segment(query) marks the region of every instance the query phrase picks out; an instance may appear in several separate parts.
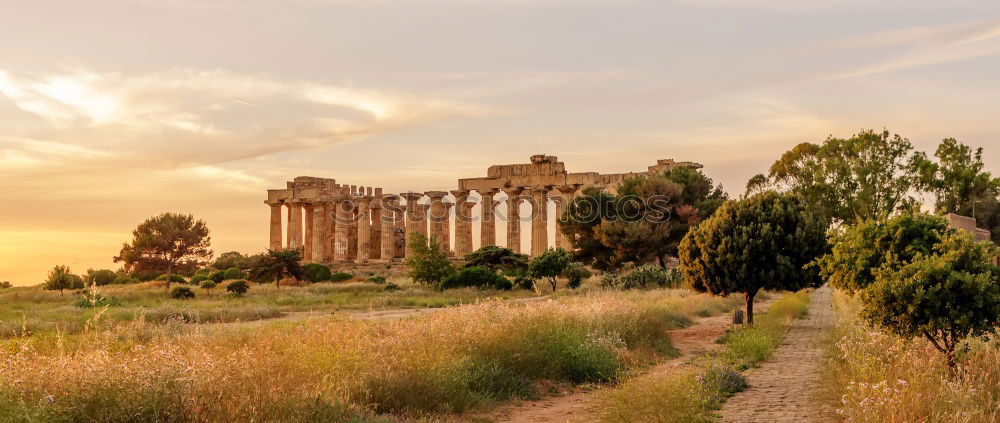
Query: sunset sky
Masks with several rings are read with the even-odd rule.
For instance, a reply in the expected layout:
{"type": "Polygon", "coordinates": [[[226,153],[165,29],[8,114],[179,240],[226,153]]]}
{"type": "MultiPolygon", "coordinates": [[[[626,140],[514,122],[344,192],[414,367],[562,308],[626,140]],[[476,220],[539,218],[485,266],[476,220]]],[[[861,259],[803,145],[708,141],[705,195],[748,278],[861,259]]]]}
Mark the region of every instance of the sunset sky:
{"type": "Polygon", "coordinates": [[[22,285],[39,283],[54,264],[68,264],[76,272],[107,266],[140,220],[164,211],[191,213],[209,222],[215,252],[264,250],[269,230],[265,191],[300,175],[330,177],[349,184],[383,186],[387,192],[456,188],[456,178],[482,176],[490,164],[521,163],[537,152],[560,157],[570,171],[618,172],[644,169],[658,158],[697,161],[732,194],[741,193],[748,176],[764,171],[779,154],[800,141],[820,141],[829,134],[846,137],[862,128],[888,128],[929,152],[944,137],[983,147],[988,170],[1000,174],[1000,1],[769,1],[703,0],[651,1],[607,0],[154,0],[26,1],[0,0],[0,191],[0,279],[22,285]]]}

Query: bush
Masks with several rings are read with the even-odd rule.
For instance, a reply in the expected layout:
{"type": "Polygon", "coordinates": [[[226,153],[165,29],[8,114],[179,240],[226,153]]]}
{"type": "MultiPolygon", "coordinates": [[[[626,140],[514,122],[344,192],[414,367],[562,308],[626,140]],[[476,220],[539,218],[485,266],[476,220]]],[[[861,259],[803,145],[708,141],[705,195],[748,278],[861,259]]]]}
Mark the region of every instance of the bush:
{"type": "Polygon", "coordinates": [[[221,254],[211,266],[217,269],[224,269],[237,268],[244,269],[247,265],[247,257],[241,253],[234,251],[230,251],[221,254]]]}
{"type": "Polygon", "coordinates": [[[171,297],[175,299],[191,299],[195,298],[195,294],[190,288],[186,287],[175,287],[171,292],[171,297]]]}
{"type": "Polygon", "coordinates": [[[196,274],[190,278],[189,283],[195,285],[197,285],[206,280],[214,282],[206,275],[202,274],[196,274]]]}
{"type": "Polygon", "coordinates": [[[223,282],[226,278],[225,277],[225,271],[214,271],[209,275],[209,279],[213,280],[214,282],[219,283],[223,282]]]}
{"type": "Polygon", "coordinates": [[[226,287],[226,291],[231,293],[237,296],[241,296],[247,293],[250,287],[247,281],[243,280],[237,280],[229,283],[226,287]]]}
{"type": "Polygon", "coordinates": [[[14,287],[12,286],[14,285],[10,282],[8,281],[3,281],[1,282],[0,283],[0,289],[5,289],[14,287]]]}
{"type": "Polygon", "coordinates": [[[117,285],[132,284],[139,283],[140,280],[131,276],[125,274],[117,275],[113,283],[117,285]]]}
{"type": "MultiPolygon", "coordinates": [[[[176,283],[186,283],[186,281],[183,277],[183,276],[176,274],[171,274],[170,277],[170,281],[176,283]]],[[[154,280],[161,281],[166,281],[166,275],[164,274],[159,276],[154,280]]]]}
{"type": "Polygon", "coordinates": [[[495,272],[488,268],[480,266],[469,267],[464,268],[440,282],[436,288],[440,290],[464,287],[491,288],[501,290],[507,290],[512,289],[513,285],[508,279],[495,273],[495,272]]]}
{"type": "Polygon", "coordinates": [[[374,283],[379,284],[383,284],[386,282],[386,278],[384,276],[378,275],[373,275],[368,278],[368,281],[374,283]]]}
{"type": "Polygon", "coordinates": [[[528,259],[526,255],[522,254],[514,253],[511,249],[497,246],[485,246],[465,256],[465,267],[474,267],[479,266],[489,268],[495,272],[502,270],[508,271],[517,270],[527,270],[528,266],[528,259]]]}
{"type": "Polygon", "coordinates": [[[342,272],[338,272],[332,274],[329,279],[330,282],[342,282],[354,279],[354,275],[350,273],[342,272]]]}
{"type": "Polygon", "coordinates": [[[88,275],[88,282],[97,286],[102,286],[111,284],[115,282],[117,275],[113,271],[105,269],[101,269],[93,272],[88,275]]]}
{"type": "Polygon", "coordinates": [[[656,288],[675,287],[680,278],[676,276],[676,272],[667,270],[655,265],[644,265],[633,268],[630,272],[616,279],[616,286],[624,289],[649,288],[656,288]]]}
{"type": "Polygon", "coordinates": [[[247,277],[247,273],[235,267],[226,269],[223,274],[224,276],[224,280],[231,280],[244,279],[247,277]]]}
{"type": "Polygon", "coordinates": [[[74,302],[74,306],[80,308],[84,308],[113,307],[118,307],[122,305],[122,301],[115,297],[107,297],[98,295],[93,298],[87,298],[86,296],[82,296],[74,302]]]}
{"type": "Polygon", "coordinates": [[[579,263],[571,263],[562,271],[562,276],[568,279],[568,286],[573,289],[577,288],[581,285],[583,280],[590,278],[592,274],[585,266],[579,263]]]}
{"type": "Polygon", "coordinates": [[[325,281],[329,281],[332,275],[330,268],[324,265],[316,263],[310,263],[302,266],[303,275],[306,280],[313,283],[325,281]]]}
{"type": "Polygon", "coordinates": [[[454,267],[436,238],[428,238],[418,232],[409,243],[410,250],[405,260],[406,265],[410,268],[410,276],[415,282],[436,285],[455,272],[454,267]]]}
{"type": "Polygon", "coordinates": [[[194,276],[199,276],[210,277],[211,274],[217,271],[217,269],[212,267],[204,267],[206,268],[201,268],[196,271],[195,270],[194,276]]]}
{"type": "Polygon", "coordinates": [[[400,286],[394,283],[390,283],[385,286],[384,290],[387,291],[397,291],[402,289],[400,286]]]}

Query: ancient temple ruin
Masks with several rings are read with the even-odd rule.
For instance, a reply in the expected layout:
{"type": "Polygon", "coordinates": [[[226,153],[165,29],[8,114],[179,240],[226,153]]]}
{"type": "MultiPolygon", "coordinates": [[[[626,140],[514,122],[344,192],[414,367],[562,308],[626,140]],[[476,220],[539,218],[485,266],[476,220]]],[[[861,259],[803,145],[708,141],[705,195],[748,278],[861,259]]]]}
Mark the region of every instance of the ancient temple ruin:
{"type": "Polygon", "coordinates": [[[552,246],[569,248],[569,242],[555,229],[556,237],[550,244],[548,235],[556,220],[549,217],[549,208],[554,206],[555,216],[561,216],[565,205],[586,186],[600,187],[613,192],[621,181],[633,176],[660,173],[675,167],[701,168],[697,163],[659,160],[644,171],[610,174],[591,172],[570,173],[555,156],[533,155],[529,163],[490,166],[485,177],[459,179],[455,191],[404,192],[398,195],[383,193],[381,188],[341,184],[332,179],[301,176],[289,182],[285,188],[268,190],[267,203],[270,207],[270,249],[301,248],[306,261],[333,264],[358,263],[401,259],[407,255],[407,241],[418,233],[437,240],[449,254],[461,256],[485,245],[497,245],[496,231],[499,221],[506,227],[506,247],[521,253],[522,223],[530,224],[530,255],[537,256],[552,246]],[[474,246],[473,226],[478,226],[479,244],[474,246]],[[522,205],[530,204],[530,215],[521,216],[522,205]],[[480,204],[478,215],[473,216],[473,208],[480,204]]]}

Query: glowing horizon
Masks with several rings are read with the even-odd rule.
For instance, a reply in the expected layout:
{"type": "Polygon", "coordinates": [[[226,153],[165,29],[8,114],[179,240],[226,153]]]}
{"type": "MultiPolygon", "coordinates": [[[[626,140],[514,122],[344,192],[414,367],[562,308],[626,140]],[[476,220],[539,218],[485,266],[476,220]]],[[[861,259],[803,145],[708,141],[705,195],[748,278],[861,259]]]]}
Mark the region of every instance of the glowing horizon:
{"type": "Polygon", "coordinates": [[[301,175],[328,177],[394,192],[454,189],[457,178],[480,176],[490,164],[523,163],[533,153],[556,155],[572,171],[617,172],[644,168],[657,158],[696,161],[732,194],[739,194],[750,175],[763,172],[782,152],[800,142],[850,135],[863,128],[885,128],[910,139],[918,150],[929,152],[946,136],[982,148],[987,170],[1000,175],[997,111],[1000,100],[1000,4],[969,1],[922,4],[845,0],[816,3],[768,0],[750,4],[728,0],[659,2],[598,0],[478,1],[433,0],[409,1],[297,0],[280,4],[265,1],[103,0],[91,2],[12,3],[0,6],[6,21],[0,32],[0,184],[9,204],[0,209],[0,278],[19,285],[38,284],[55,264],[66,264],[80,274],[88,268],[116,268],[110,261],[141,220],[164,211],[190,213],[209,222],[215,251],[257,252],[267,246],[267,208],[262,202],[265,190],[301,175]]]}

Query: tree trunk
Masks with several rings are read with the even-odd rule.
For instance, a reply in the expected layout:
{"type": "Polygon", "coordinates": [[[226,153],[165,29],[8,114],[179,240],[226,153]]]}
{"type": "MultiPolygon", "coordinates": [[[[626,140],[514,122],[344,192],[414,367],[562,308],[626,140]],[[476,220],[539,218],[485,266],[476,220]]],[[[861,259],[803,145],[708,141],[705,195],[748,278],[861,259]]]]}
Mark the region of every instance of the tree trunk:
{"type": "Polygon", "coordinates": [[[746,308],[747,320],[747,325],[752,326],[754,322],[753,309],[753,300],[755,295],[757,292],[756,290],[752,292],[748,291],[745,295],[746,308]]]}
{"type": "Polygon", "coordinates": [[[167,291],[169,292],[170,285],[171,281],[172,271],[172,265],[168,264],[166,278],[166,282],[165,286],[167,291]]]}
{"type": "Polygon", "coordinates": [[[658,261],[662,269],[667,269],[666,261],[665,260],[663,256],[657,256],[658,261]]]}
{"type": "Polygon", "coordinates": [[[557,281],[554,277],[550,279],[550,283],[552,287],[552,291],[555,292],[557,288],[557,281]]]}
{"type": "Polygon", "coordinates": [[[280,280],[281,278],[280,273],[277,277],[276,275],[276,289],[280,289],[280,280]]]}

